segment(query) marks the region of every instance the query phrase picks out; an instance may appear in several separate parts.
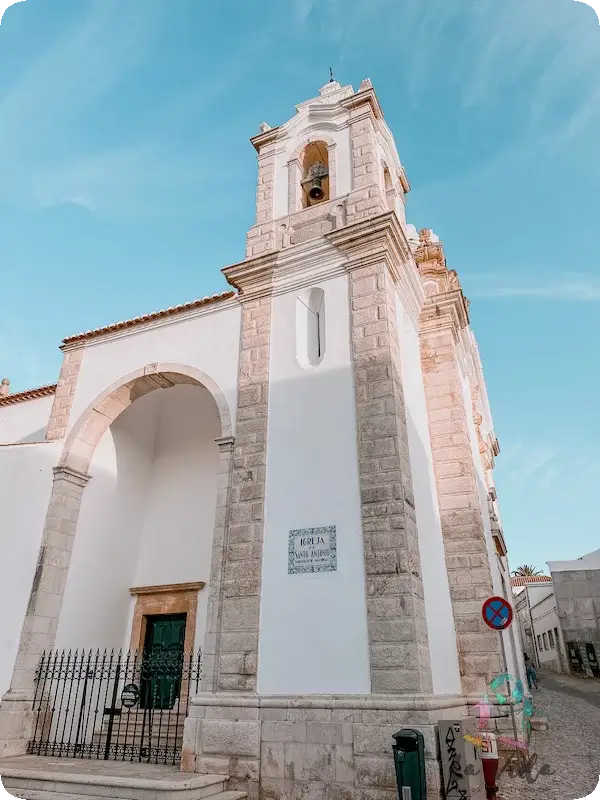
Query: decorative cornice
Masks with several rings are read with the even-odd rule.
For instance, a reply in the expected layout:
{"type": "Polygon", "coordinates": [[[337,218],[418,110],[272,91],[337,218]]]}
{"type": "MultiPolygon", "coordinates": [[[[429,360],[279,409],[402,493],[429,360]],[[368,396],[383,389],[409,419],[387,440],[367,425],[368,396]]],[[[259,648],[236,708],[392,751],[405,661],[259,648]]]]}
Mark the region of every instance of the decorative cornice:
{"type": "Polygon", "coordinates": [[[276,272],[274,278],[273,293],[278,294],[295,289],[299,289],[345,274],[345,257],[337,251],[325,237],[321,236],[289,247],[279,251],[276,272]]]}
{"type": "Polygon", "coordinates": [[[238,303],[269,295],[275,295],[306,287],[345,274],[346,270],[345,264],[346,258],[328,240],[328,234],[324,236],[317,236],[304,242],[278,249],[227,267],[223,271],[228,282],[239,290],[238,303]]]}
{"type": "Polygon", "coordinates": [[[278,251],[270,251],[253,258],[248,259],[226,267],[221,270],[229,284],[239,291],[238,299],[241,303],[259,297],[266,296],[272,293],[273,274],[277,265],[278,251]]]}
{"type": "Polygon", "coordinates": [[[333,231],[324,237],[347,257],[346,270],[353,270],[384,262],[390,271],[405,307],[416,324],[425,298],[423,289],[407,239],[395,213],[392,211],[378,216],[369,218],[333,231]]]}
{"type": "Polygon", "coordinates": [[[441,294],[435,294],[428,297],[422,309],[420,324],[421,332],[425,334],[432,333],[442,329],[451,329],[456,343],[460,341],[460,333],[469,323],[468,314],[461,290],[455,290],[441,294]]]}
{"type": "Polygon", "coordinates": [[[258,153],[266,145],[276,141],[280,132],[281,132],[282,126],[277,126],[279,127],[272,128],[267,131],[259,133],[255,136],[250,138],[250,141],[258,153]]]}
{"type": "Polygon", "coordinates": [[[54,481],[59,480],[66,480],[82,488],[86,486],[91,477],[89,474],[81,472],[70,467],[60,465],[53,468],[54,477],[54,481]]]}
{"type": "Polygon", "coordinates": [[[219,448],[220,452],[229,452],[233,451],[235,443],[235,437],[231,436],[226,436],[224,437],[219,437],[215,439],[215,442],[219,448]]]}
{"type": "Polygon", "coordinates": [[[202,590],[206,584],[202,581],[194,582],[172,584],[151,586],[133,587],[128,590],[131,596],[145,595],[149,595],[198,591],[202,590]]]}
{"type": "Polygon", "coordinates": [[[374,89],[371,87],[358,92],[347,98],[341,100],[339,104],[349,110],[355,110],[363,105],[368,104],[373,115],[377,119],[383,119],[383,113],[374,89]]]}

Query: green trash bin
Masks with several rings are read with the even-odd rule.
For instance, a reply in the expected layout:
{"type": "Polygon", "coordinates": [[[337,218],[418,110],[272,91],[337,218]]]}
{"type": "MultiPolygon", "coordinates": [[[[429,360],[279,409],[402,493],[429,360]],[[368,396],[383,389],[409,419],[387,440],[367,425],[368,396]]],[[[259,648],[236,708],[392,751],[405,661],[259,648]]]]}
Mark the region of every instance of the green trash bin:
{"type": "Polygon", "coordinates": [[[424,745],[424,737],[418,730],[405,729],[393,735],[396,744],[392,745],[396,776],[399,796],[400,800],[426,800],[426,787],[424,745]]]}

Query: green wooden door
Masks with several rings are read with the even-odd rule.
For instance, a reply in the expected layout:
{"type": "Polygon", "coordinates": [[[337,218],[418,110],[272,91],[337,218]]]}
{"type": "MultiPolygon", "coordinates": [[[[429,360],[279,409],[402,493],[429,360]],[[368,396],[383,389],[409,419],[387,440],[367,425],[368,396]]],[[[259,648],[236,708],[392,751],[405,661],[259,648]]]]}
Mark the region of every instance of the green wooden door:
{"type": "Polygon", "coordinates": [[[173,708],[180,694],[183,663],[186,620],[186,614],[164,616],[148,617],[142,668],[141,693],[141,704],[143,708],[160,709],[169,709],[173,708]]]}

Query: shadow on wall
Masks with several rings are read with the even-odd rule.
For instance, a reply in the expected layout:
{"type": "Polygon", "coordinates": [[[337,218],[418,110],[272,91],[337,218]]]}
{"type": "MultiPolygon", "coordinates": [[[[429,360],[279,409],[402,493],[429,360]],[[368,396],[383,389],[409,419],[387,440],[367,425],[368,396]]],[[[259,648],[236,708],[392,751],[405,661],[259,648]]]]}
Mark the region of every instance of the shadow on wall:
{"type": "Polygon", "coordinates": [[[155,391],[138,399],[115,419],[98,444],[90,468],[91,479],[84,492],[56,642],[56,648],[128,648],[130,622],[134,602],[129,592],[131,587],[202,581],[208,582],[216,500],[219,453],[215,440],[220,434],[220,420],[212,396],[200,386],[180,385],[168,389],[155,391]]]}
{"type": "Polygon", "coordinates": [[[17,442],[18,444],[33,443],[42,443],[46,441],[46,425],[38,430],[33,432],[22,438],[17,442]]]}

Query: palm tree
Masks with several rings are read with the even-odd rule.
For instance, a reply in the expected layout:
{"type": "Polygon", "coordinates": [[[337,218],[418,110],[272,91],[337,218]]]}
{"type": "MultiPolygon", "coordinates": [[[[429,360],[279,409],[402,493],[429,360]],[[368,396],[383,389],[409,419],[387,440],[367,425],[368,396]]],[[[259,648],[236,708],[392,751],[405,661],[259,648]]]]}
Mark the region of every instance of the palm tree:
{"type": "Polygon", "coordinates": [[[538,576],[543,574],[542,571],[538,570],[536,566],[530,565],[525,564],[518,567],[517,569],[513,570],[513,576],[538,576]]]}

